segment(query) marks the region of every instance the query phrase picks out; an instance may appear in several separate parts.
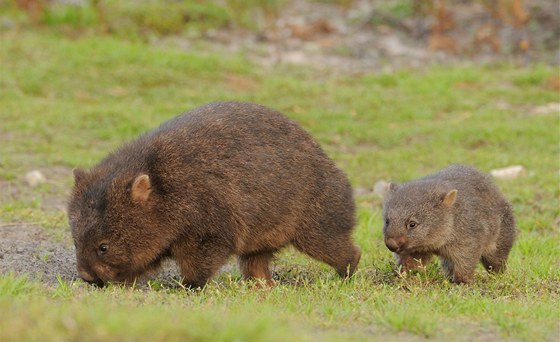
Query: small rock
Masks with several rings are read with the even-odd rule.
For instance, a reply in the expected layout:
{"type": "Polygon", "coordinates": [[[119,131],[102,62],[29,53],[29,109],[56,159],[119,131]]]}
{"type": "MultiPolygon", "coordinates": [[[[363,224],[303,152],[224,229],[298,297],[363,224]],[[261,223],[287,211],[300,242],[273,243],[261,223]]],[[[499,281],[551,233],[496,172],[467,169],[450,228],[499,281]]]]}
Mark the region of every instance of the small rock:
{"type": "Polygon", "coordinates": [[[373,193],[383,198],[386,194],[388,190],[389,186],[390,183],[387,182],[383,180],[379,180],[381,181],[376,182],[373,188],[373,193]]]}
{"type": "Polygon", "coordinates": [[[4,254],[2,253],[0,253],[0,259],[3,259],[4,258],[4,254]]]}
{"type": "Polygon", "coordinates": [[[369,188],[361,187],[358,187],[354,188],[354,195],[357,196],[363,196],[367,195],[371,193],[371,189],[369,188]]]}
{"type": "Polygon", "coordinates": [[[289,64],[294,64],[298,65],[307,63],[309,59],[305,53],[297,51],[292,51],[294,52],[288,52],[283,55],[283,61],[289,64]]]}
{"type": "Polygon", "coordinates": [[[544,115],[555,114],[560,112],[560,103],[556,102],[546,104],[533,108],[530,113],[535,116],[544,115]]]}
{"type": "Polygon", "coordinates": [[[504,167],[506,168],[495,169],[491,170],[490,173],[494,178],[506,180],[514,179],[526,173],[526,171],[524,167],[520,165],[513,165],[515,166],[504,167]]]}
{"type": "Polygon", "coordinates": [[[24,250],[22,247],[17,247],[16,249],[16,253],[21,254],[25,251],[24,250]]]}
{"type": "Polygon", "coordinates": [[[29,172],[25,175],[25,179],[26,181],[31,187],[35,187],[47,181],[45,177],[41,172],[37,170],[34,170],[29,172]]]}

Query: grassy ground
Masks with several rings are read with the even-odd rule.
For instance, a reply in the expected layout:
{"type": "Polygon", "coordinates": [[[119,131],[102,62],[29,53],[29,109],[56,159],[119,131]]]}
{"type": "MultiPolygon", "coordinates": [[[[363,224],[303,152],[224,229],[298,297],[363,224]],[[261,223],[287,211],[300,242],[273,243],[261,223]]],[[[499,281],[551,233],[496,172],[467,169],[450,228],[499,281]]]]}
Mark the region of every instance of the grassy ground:
{"type": "MultiPolygon", "coordinates": [[[[249,62],[243,55],[204,54],[204,50],[160,48],[109,37],[89,36],[70,38],[53,33],[25,30],[0,33],[0,180],[23,187],[21,175],[33,168],[68,170],[76,166],[90,167],[119,144],[181,112],[210,101],[231,99],[258,102],[282,111],[308,129],[349,176],[355,187],[368,188],[381,179],[406,182],[456,162],[470,163],[484,170],[521,163],[529,170],[524,177],[497,183],[514,205],[520,232],[505,275],[489,276],[479,267],[473,286],[454,286],[443,279],[436,263],[416,275],[394,276],[391,255],[382,243],[380,199],[371,194],[357,197],[359,222],[354,237],[364,253],[358,274],[350,281],[339,280],[332,269],[290,250],[280,253],[273,268],[283,281],[277,287],[263,291],[241,281],[238,270],[221,274],[201,292],[195,293],[153,282],[150,290],[111,287],[97,290],[77,281],[62,280],[54,287],[7,273],[0,276],[0,340],[98,340],[112,338],[123,340],[237,340],[241,341],[330,340],[421,340],[427,337],[443,340],[503,339],[526,340],[554,340],[558,337],[560,311],[559,230],[559,113],[541,113],[537,108],[560,99],[557,91],[548,86],[550,77],[558,74],[558,69],[542,65],[519,67],[512,65],[434,67],[424,70],[342,77],[303,68],[278,67],[266,70],[249,62]]],[[[43,210],[40,202],[46,198],[67,196],[72,180],[68,171],[59,183],[46,184],[20,197],[0,197],[0,222],[37,222],[70,245],[65,214],[43,210]]]]}

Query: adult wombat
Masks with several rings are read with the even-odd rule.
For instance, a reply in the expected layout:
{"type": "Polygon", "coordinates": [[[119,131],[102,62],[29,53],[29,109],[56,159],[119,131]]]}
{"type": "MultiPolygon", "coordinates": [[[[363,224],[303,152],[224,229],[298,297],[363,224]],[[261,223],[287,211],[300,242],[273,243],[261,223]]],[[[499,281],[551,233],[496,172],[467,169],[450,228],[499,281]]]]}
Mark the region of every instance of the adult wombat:
{"type": "Polygon", "coordinates": [[[87,281],[102,284],[107,281],[129,281],[156,269],[164,258],[173,258],[180,268],[185,286],[201,287],[234,253],[245,278],[256,277],[271,282],[269,263],[275,252],[289,244],[312,257],[331,265],[342,277],[354,273],[360,258],[360,250],[352,243],[351,235],[354,224],[354,205],[351,187],[346,177],[325,154],[317,143],[301,127],[278,112],[256,104],[233,102],[208,104],[181,115],[142,135],[136,140],[123,146],[88,171],[74,169],[75,186],[68,207],[69,221],[76,248],[79,276],[87,281]]]}
{"type": "Polygon", "coordinates": [[[440,257],[444,273],[456,283],[466,283],[471,282],[476,265],[480,260],[488,271],[501,272],[505,270],[507,258],[516,235],[515,219],[510,205],[489,177],[471,166],[463,165],[453,165],[427,177],[401,185],[391,184],[383,206],[383,230],[386,246],[395,253],[399,265],[405,271],[416,267],[420,263],[426,265],[434,254],[440,257]]]}

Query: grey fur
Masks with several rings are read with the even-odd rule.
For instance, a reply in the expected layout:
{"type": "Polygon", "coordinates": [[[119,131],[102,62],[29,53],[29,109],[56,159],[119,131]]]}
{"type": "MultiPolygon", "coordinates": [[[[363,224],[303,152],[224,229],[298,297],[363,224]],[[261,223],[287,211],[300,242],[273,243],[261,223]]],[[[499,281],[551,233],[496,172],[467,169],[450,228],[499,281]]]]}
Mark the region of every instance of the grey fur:
{"type": "Polygon", "coordinates": [[[511,206],[488,175],[468,165],[453,165],[431,175],[402,185],[392,185],[383,205],[383,230],[385,242],[388,248],[394,252],[398,265],[404,271],[428,264],[433,254],[439,256],[444,273],[455,283],[471,283],[477,263],[480,261],[488,271],[503,272],[506,267],[506,262],[516,236],[516,224],[511,206]],[[408,226],[415,221],[416,227],[408,226]]]}

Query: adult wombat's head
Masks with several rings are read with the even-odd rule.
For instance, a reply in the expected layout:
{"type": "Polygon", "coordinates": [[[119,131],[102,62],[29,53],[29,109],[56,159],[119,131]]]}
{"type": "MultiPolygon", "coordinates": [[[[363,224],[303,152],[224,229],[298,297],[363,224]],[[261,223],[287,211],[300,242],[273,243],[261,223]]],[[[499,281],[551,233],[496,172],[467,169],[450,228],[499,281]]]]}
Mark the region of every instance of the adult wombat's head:
{"type": "Polygon", "coordinates": [[[76,250],[78,275],[84,280],[101,285],[107,281],[130,281],[158,265],[161,259],[162,249],[153,236],[157,229],[153,226],[150,212],[154,204],[150,177],[145,174],[115,177],[110,177],[98,172],[88,172],[75,168],[74,173],[75,184],[68,208],[69,222],[76,250]]]}
{"type": "Polygon", "coordinates": [[[395,253],[429,251],[439,248],[445,243],[452,232],[453,218],[453,207],[456,203],[457,191],[440,183],[428,181],[418,181],[402,185],[390,184],[388,193],[383,205],[383,230],[386,247],[395,253]]]}

